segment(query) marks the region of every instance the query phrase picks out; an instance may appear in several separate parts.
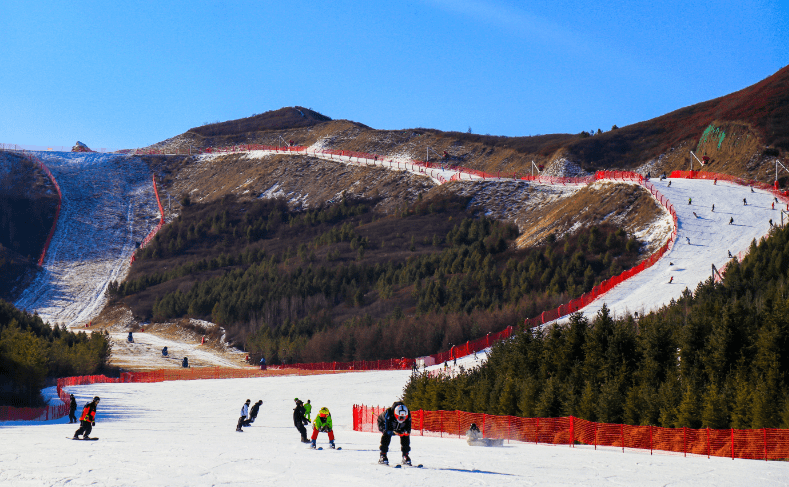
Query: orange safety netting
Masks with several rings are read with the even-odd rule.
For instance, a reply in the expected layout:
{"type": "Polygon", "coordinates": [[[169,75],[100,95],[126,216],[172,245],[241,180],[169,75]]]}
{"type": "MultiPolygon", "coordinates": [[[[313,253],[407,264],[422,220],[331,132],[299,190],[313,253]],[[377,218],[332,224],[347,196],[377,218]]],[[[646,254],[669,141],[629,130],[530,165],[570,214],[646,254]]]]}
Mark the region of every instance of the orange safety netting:
{"type": "MultiPolygon", "coordinates": [[[[789,459],[789,429],[714,429],[666,428],[651,426],[637,426],[593,422],[574,417],[546,418],[526,418],[454,411],[430,411],[418,410],[412,412],[412,435],[431,436],[464,437],[471,424],[476,422],[484,437],[534,443],[574,445],[579,444],[594,446],[636,449],[733,458],[774,460],[789,459]]],[[[353,405],[353,430],[377,433],[377,418],[386,408],[373,406],[353,405]]]]}

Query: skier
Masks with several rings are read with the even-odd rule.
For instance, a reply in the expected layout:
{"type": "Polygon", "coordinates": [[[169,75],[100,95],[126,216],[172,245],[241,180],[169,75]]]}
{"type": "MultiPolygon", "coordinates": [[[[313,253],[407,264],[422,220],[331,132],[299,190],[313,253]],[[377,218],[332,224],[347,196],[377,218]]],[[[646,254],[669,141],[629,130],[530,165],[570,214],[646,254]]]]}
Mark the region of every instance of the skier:
{"type": "Polygon", "coordinates": [[[267,370],[267,367],[265,357],[262,357],[259,363],[260,366],[260,370],[267,370]]]}
{"type": "Polygon", "coordinates": [[[729,249],[728,253],[728,257],[730,258],[734,258],[733,257],[731,253],[729,249]]]}
{"type": "Polygon", "coordinates": [[[382,435],[381,439],[379,463],[388,465],[388,461],[387,454],[392,436],[396,434],[400,437],[401,450],[403,456],[402,463],[411,466],[411,460],[409,456],[410,448],[411,416],[409,410],[402,401],[396,401],[378,417],[378,428],[382,435]]]}
{"type": "Polygon", "coordinates": [[[713,203],[712,208],[712,212],[714,212],[715,206],[713,203]]]}
{"type": "Polygon", "coordinates": [[[128,334],[127,341],[130,343],[134,343],[133,334],[131,331],[128,334]]]}
{"type": "Polygon", "coordinates": [[[305,416],[307,420],[311,421],[311,411],[312,407],[310,398],[308,399],[306,403],[304,405],[305,412],[305,416]]]}
{"type": "Polygon", "coordinates": [[[168,348],[166,345],[162,350],[162,355],[163,357],[167,357],[168,355],[168,348]]]}
{"type": "Polygon", "coordinates": [[[667,187],[670,187],[672,182],[670,181],[669,180],[667,187]]]}
{"type": "Polygon", "coordinates": [[[747,206],[747,202],[746,198],[743,198],[743,202],[744,206],[747,206]]]}
{"type": "Polygon", "coordinates": [[[690,241],[689,237],[686,237],[687,243],[688,244],[690,245],[690,241]]]}
{"type": "Polygon", "coordinates": [[[692,197],[691,199],[689,196],[688,205],[691,205],[692,201],[692,197]]]}
{"type": "Polygon", "coordinates": [[[301,435],[301,443],[309,443],[311,442],[307,439],[305,425],[310,422],[305,416],[305,411],[304,407],[303,402],[296,398],[294,400],[296,404],[293,415],[294,426],[297,428],[301,435]]]}
{"type": "Polygon", "coordinates": [[[730,220],[729,225],[732,225],[733,223],[733,217],[730,217],[730,220]]]}
{"type": "Polygon", "coordinates": [[[714,185],[717,185],[717,178],[715,178],[714,181],[714,185]]]}
{"type": "Polygon", "coordinates": [[[775,208],[775,203],[773,202],[772,201],[771,206],[772,210],[776,209],[775,208]]]}
{"type": "Polygon", "coordinates": [[[251,401],[250,399],[247,399],[241,409],[240,413],[240,417],[238,421],[236,431],[239,432],[243,432],[242,427],[249,413],[249,405],[251,401]]]}
{"type": "Polygon", "coordinates": [[[773,227],[773,222],[771,218],[769,221],[770,228],[771,227],[773,227]]]}
{"type": "Polygon", "coordinates": [[[673,276],[671,276],[670,279],[669,284],[673,282],[673,276]]]}
{"type": "Polygon", "coordinates": [[[476,424],[472,423],[469,429],[466,434],[467,439],[467,443],[471,446],[484,446],[488,447],[495,446],[503,446],[503,439],[484,438],[481,432],[476,424]]]}
{"type": "Polygon", "coordinates": [[[69,424],[76,423],[77,421],[75,414],[75,413],[77,406],[76,399],[74,395],[70,394],[69,417],[69,424]]]}
{"type": "Polygon", "coordinates": [[[750,189],[750,192],[753,193],[754,193],[754,189],[750,186],[749,185],[750,189]]]}
{"type": "Polygon", "coordinates": [[[330,448],[335,449],[334,435],[332,427],[332,419],[328,408],[322,407],[313,423],[313,432],[311,438],[311,448],[316,449],[316,442],[319,432],[324,432],[328,433],[330,448]]]}
{"type": "Polygon", "coordinates": [[[96,396],[84,406],[82,414],[80,418],[80,428],[74,433],[73,439],[78,439],[79,435],[83,433],[83,439],[87,440],[90,439],[89,435],[92,430],[92,426],[95,426],[95,416],[97,407],[100,401],[100,397],[96,396]]]}
{"type": "Polygon", "coordinates": [[[695,218],[699,218],[697,214],[694,212],[693,213],[693,214],[695,218]]]}
{"type": "Polygon", "coordinates": [[[258,400],[255,404],[253,404],[249,412],[248,420],[244,421],[243,426],[250,426],[255,420],[258,414],[260,407],[262,403],[262,400],[258,400]]]}
{"type": "Polygon", "coordinates": [[[189,368],[188,357],[185,356],[183,359],[182,363],[182,367],[185,368],[189,368]]]}

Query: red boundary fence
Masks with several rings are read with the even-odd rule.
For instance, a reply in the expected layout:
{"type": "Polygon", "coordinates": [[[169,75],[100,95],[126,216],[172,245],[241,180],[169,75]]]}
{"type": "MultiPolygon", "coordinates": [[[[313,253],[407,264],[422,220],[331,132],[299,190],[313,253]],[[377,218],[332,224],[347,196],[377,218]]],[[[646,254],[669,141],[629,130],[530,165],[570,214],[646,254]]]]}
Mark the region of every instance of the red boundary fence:
{"type": "MultiPolygon", "coordinates": [[[[139,248],[143,248],[148,245],[158,232],[163,226],[165,222],[165,216],[160,198],[157,187],[155,175],[152,175],[152,181],[153,187],[156,199],[160,213],[160,220],[156,227],[151,231],[141,243],[139,248]]],[[[130,264],[136,260],[136,249],[130,260],[130,264]]]]}
{"type": "Polygon", "coordinates": [[[28,159],[41,169],[49,178],[56,190],[58,197],[58,202],[56,207],[56,211],[53,223],[47,238],[38,262],[38,266],[42,266],[52,239],[56,230],[62,203],[62,194],[59,185],[49,169],[40,159],[31,153],[23,150],[22,156],[28,159]]]}
{"type": "MultiPolygon", "coordinates": [[[[103,375],[80,376],[57,379],[56,389],[59,397],[63,404],[36,408],[17,408],[9,406],[0,406],[0,421],[43,421],[61,418],[68,414],[70,402],[70,395],[64,388],[71,386],[87,385],[101,383],[150,383],[177,380],[192,380],[238,378],[266,377],[288,375],[294,375],[293,370],[270,368],[264,371],[254,368],[199,367],[195,368],[165,369],[140,372],[130,372],[122,373],[120,378],[110,378],[103,375]]],[[[310,375],[327,373],[322,371],[297,371],[296,375],[310,375]]]]}
{"type": "MultiPolygon", "coordinates": [[[[459,411],[419,411],[412,411],[412,435],[431,436],[464,437],[471,423],[476,423],[485,437],[524,442],[574,446],[578,444],[616,448],[646,450],[698,455],[746,459],[774,460],[789,459],[789,429],[716,429],[668,428],[649,426],[637,426],[593,422],[574,417],[546,418],[525,418],[513,416],[500,416],[459,411]]],[[[355,405],[353,409],[353,430],[363,432],[377,432],[377,417],[386,408],[355,405]]]]}

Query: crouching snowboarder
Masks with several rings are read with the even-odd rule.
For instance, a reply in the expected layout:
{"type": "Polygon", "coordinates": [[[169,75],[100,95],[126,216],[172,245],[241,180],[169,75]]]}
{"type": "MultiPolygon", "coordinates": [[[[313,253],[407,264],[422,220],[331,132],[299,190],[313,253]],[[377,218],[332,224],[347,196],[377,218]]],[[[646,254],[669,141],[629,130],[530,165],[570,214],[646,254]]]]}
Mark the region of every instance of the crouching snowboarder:
{"type": "Polygon", "coordinates": [[[330,448],[334,449],[336,448],[334,440],[333,426],[330,412],[327,407],[322,407],[313,423],[313,432],[311,438],[311,448],[316,449],[316,442],[319,432],[326,432],[329,438],[330,448]]]}
{"type": "Polygon", "coordinates": [[[311,443],[307,438],[305,425],[309,424],[310,422],[305,416],[305,409],[302,401],[295,397],[296,408],[295,406],[293,416],[294,425],[300,433],[302,443],[311,443]]]}
{"type": "Polygon", "coordinates": [[[74,433],[73,439],[79,439],[79,435],[83,434],[83,439],[88,440],[92,438],[88,437],[92,430],[92,426],[95,426],[95,420],[96,410],[100,400],[99,396],[95,396],[92,401],[89,402],[84,406],[82,414],[80,418],[80,428],[74,433]]]}
{"type": "Polygon", "coordinates": [[[258,400],[255,404],[253,404],[249,412],[249,415],[247,420],[243,422],[243,426],[250,426],[255,420],[259,412],[259,409],[262,403],[262,400],[258,400]]]}
{"type": "Polygon", "coordinates": [[[469,429],[466,434],[467,439],[467,443],[471,446],[484,446],[488,447],[493,446],[503,446],[503,439],[487,439],[483,438],[483,435],[475,423],[472,423],[469,429]]]}
{"type": "Polygon", "coordinates": [[[410,436],[412,424],[410,412],[403,402],[397,400],[393,405],[377,417],[378,428],[382,435],[381,439],[379,463],[388,465],[389,464],[387,455],[392,436],[397,434],[400,438],[401,451],[403,456],[402,461],[404,465],[411,465],[411,460],[409,456],[410,448],[410,436]]]}

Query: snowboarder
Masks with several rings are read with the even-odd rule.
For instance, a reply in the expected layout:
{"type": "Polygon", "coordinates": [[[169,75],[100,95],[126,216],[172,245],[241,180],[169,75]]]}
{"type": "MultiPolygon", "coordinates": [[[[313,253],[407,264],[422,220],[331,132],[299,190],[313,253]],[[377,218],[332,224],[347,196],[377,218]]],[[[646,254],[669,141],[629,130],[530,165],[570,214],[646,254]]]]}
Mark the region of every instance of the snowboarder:
{"type": "Polygon", "coordinates": [[[162,350],[162,355],[163,357],[167,357],[168,355],[168,348],[166,345],[162,350]]]}
{"type": "Polygon", "coordinates": [[[329,438],[330,448],[335,449],[334,435],[331,415],[327,407],[322,407],[313,423],[313,432],[311,438],[311,448],[315,449],[317,437],[320,432],[326,432],[329,438]]]}
{"type": "Polygon", "coordinates": [[[69,424],[76,423],[77,421],[75,414],[75,413],[77,406],[76,399],[74,395],[70,393],[69,415],[69,424]]]}
{"type": "Polygon", "coordinates": [[[747,206],[747,202],[746,198],[743,198],[743,202],[744,206],[747,206]]]}
{"type": "Polygon", "coordinates": [[[397,434],[400,438],[401,450],[403,456],[402,463],[411,466],[411,460],[409,456],[410,448],[411,416],[409,410],[402,401],[395,401],[392,406],[384,411],[378,418],[377,422],[379,430],[382,434],[380,448],[380,452],[379,463],[388,465],[388,459],[387,455],[392,436],[397,434]]]}
{"type": "Polygon", "coordinates": [[[310,398],[308,399],[306,403],[304,405],[305,412],[305,416],[307,420],[311,421],[311,411],[312,407],[310,398]]]}
{"type": "Polygon", "coordinates": [[[86,440],[90,439],[89,435],[92,430],[92,426],[95,426],[95,416],[97,407],[100,401],[100,397],[96,396],[91,401],[85,404],[80,420],[80,427],[74,434],[73,439],[78,439],[79,435],[82,434],[84,439],[86,440]]]}
{"type": "Polygon", "coordinates": [[[773,222],[771,218],[769,221],[770,228],[771,227],[773,227],[773,222]]]}
{"type": "Polygon", "coordinates": [[[301,435],[301,443],[308,443],[310,442],[307,438],[305,425],[311,423],[305,416],[305,411],[304,407],[303,402],[296,398],[294,400],[296,404],[293,415],[294,426],[297,428],[301,435]]]}
{"type": "Polygon", "coordinates": [[[712,212],[714,212],[715,206],[713,203],[712,208],[712,212]]]}
{"type": "Polygon", "coordinates": [[[752,193],[754,193],[754,188],[753,190],[752,186],[749,186],[751,194],[752,193]]]}
{"type": "Polygon", "coordinates": [[[714,185],[717,185],[717,178],[715,178],[714,181],[714,185]]]}
{"type": "Polygon", "coordinates": [[[255,404],[253,404],[249,412],[249,416],[242,426],[249,426],[253,423],[258,415],[259,409],[262,403],[262,400],[258,400],[255,404]]]}
{"type": "Polygon", "coordinates": [[[134,343],[133,334],[131,331],[128,334],[127,341],[130,343],[134,343]]]}
{"type": "Polygon", "coordinates": [[[240,413],[240,417],[238,421],[236,431],[239,432],[243,432],[242,427],[247,418],[249,411],[249,407],[251,400],[247,399],[241,409],[240,413]]]}
{"type": "Polygon", "coordinates": [[[694,212],[693,213],[693,214],[695,218],[699,218],[697,214],[694,212]]]}
{"type": "Polygon", "coordinates": [[[733,257],[731,253],[729,249],[728,253],[728,257],[730,258],[734,258],[733,257]]]}
{"type": "Polygon", "coordinates": [[[730,217],[729,225],[732,225],[733,223],[733,217],[730,217]]]}
{"type": "Polygon", "coordinates": [[[775,203],[773,202],[772,201],[771,206],[772,210],[776,209],[775,208],[775,203]]]}
{"type": "Polygon", "coordinates": [[[687,243],[689,245],[690,245],[690,241],[689,237],[686,237],[687,243]]]}
{"type": "Polygon", "coordinates": [[[669,284],[673,282],[673,276],[671,276],[669,282],[669,284]]]}
{"type": "Polygon", "coordinates": [[[189,368],[188,357],[185,356],[183,359],[182,363],[182,367],[185,368],[189,368]]]}
{"type": "Polygon", "coordinates": [[[692,201],[692,197],[691,199],[689,196],[688,205],[691,205],[692,201]]]}
{"type": "Polygon", "coordinates": [[[669,180],[667,187],[670,187],[672,182],[670,181],[669,180]]]}
{"type": "Polygon", "coordinates": [[[262,357],[259,363],[260,366],[260,370],[267,370],[267,367],[265,357],[262,357]]]}
{"type": "Polygon", "coordinates": [[[471,446],[484,446],[488,447],[493,446],[503,446],[503,439],[499,439],[483,438],[482,432],[481,432],[476,424],[472,423],[469,429],[466,434],[467,439],[467,443],[471,446]]]}

